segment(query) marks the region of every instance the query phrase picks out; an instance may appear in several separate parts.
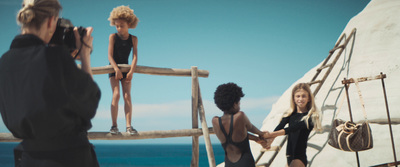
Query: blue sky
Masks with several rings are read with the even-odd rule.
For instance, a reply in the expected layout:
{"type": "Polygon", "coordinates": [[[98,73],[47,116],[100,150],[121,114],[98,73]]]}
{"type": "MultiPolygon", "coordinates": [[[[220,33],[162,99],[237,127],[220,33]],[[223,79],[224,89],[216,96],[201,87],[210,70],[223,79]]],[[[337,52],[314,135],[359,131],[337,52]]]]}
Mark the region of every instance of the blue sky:
{"type": "MultiPolygon", "coordinates": [[[[211,72],[208,78],[200,78],[200,86],[204,104],[208,126],[212,126],[210,121],[213,116],[222,114],[213,104],[213,94],[217,86],[223,83],[234,82],[243,88],[245,95],[241,102],[241,108],[255,125],[260,128],[263,120],[268,114],[273,104],[289,86],[326,57],[350,19],[358,13],[368,4],[368,0],[242,0],[206,0],[200,1],[180,0],[59,0],[64,8],[60,16],[70,19],[77,26],[94,26],[94,49],[91,58],[93,68],[108,65],[107,52],[109,34],[116,32],[115,27],[111,27],[107,18],[113,8],[122,5],[129,5],[140,20],[136,29],[130,30],[130,33],[138,37],[138,65],[157,67],[188,69],[192,66],[211,72]]],[[[133,125],[138,131],[184,129],[191,129],[191,77],[174,77],[134,74],[132,89],[133,105],[133,125]]],[[[6,52],[14,36],[20,32],[15,20],[22,1],[0,0],[1,35],[0,44],[0,53],[6,52]]],[[[95,75],[94,78],[102,91],[102,95],[96,117],[92,120],[93,126],[92,131],[108,131],[111,126],[110,110],[111,90],[108,75],[95,75]]],[[[115,143],[191,143],[191,138],[172,138],[164,139],[125,141],[109,141],[115,143]]],[[[118,123],[120,130],[124,130],[123,100],[121,97],[118,123]]],[[[9,132],[1,121],[0,132],[9,132]]],[[[213,137],[213,143],[219,142],[213,137]]]]}

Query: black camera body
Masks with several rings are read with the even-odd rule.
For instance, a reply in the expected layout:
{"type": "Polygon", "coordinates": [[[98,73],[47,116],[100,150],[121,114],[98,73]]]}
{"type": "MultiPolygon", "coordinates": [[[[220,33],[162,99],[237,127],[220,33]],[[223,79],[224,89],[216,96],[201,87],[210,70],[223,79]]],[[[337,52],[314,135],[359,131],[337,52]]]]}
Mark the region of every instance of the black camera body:
{"type": "MultiPolygon", "coordinates": [[[[76,49],[77,49],[75,36],[73,31],[74,27],[70,20],[69,19],[59,18],[57,22],[57,26],[55,31],[49,43],[49,45],[63,45],[65,46],[70,50],[68,51],[72,52],[76,49]]],[[[78,31],[81,38],[80,40],[82,41],[82,37],[86,34],[86,30],[84,27],[80,26],[79,28],[78,26],[78,31]]]]}

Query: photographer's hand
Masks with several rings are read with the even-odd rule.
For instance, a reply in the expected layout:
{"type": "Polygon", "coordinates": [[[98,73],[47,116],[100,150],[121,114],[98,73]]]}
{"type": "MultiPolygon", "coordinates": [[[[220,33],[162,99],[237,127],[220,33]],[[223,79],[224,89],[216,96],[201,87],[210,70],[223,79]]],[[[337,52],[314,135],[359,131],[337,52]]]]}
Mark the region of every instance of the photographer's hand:
{"type": "Polygon", "coordinates": [[[92,73],[90,63],[90,53],[92,48],[93,38],[91,35],[93,28],[91,27],[86,28],[86,33],[82,38],[82,42],[86,43],[83,46],[80,40],[81,38],[78,32],[78,28],[76,26],[74,29],[74,34],[76,39],[76,43],[79,48],[81,46],[80,50],[79,55],[81,60],[82,70],[86,72],[92,76],[92,73]]]}

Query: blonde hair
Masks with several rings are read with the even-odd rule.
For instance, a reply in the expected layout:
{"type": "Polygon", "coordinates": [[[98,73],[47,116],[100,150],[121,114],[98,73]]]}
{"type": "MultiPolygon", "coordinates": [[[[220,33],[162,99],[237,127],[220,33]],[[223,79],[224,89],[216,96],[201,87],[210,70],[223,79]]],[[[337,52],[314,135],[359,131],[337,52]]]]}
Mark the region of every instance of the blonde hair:
{"type": "Polygon", "coordinates": [[[311,91],[310,86],[306,83],[300,83],[296,85],[295,85],[293,89],[292,90],[290,106],[290,109],[286,112],[285,113],[283,117],[287,117],[291,115],[293,112],[297,110],[297,107],[294,100],[294,96],[297,91],[302,90],[306,91],[308,93],[310,100],[307,104],[306,106],[308,110],[308,114],[302,118],[302,122],[304,120],[308,129],[309,129],[309,118],[311,117],[312,120],[311,120],[314,125],[314,129],[312,130],[321,131],[322,131],[322,127],[320,119],[320,113],[316,106],[314,97],[311,91]]]}
{"type": "Polygon", "coordinates": [[[24,0],[22,6],[22,7],[19,11],[17,17],[17,23],[23,28],[35,28],[36,30],[40,29],[40,27],[47,17],[48,18],[54,16],[58,16],[60,11],[62,9],[61,5],[58,0],[24,0]]]}
{"type": "Polygon", "coordinates": [[[133,28],[132,29],[136,28],[137,24],[138,24],[139,20],[134,13],[134,10],[130,9],[129,6],[122,6],[124,5],[116,7],[112,10],[108,19],[110,21],[110,25],[113,26],[115,25],[115,20],[125,20],[128,24],[129,28],[133,28]]]}

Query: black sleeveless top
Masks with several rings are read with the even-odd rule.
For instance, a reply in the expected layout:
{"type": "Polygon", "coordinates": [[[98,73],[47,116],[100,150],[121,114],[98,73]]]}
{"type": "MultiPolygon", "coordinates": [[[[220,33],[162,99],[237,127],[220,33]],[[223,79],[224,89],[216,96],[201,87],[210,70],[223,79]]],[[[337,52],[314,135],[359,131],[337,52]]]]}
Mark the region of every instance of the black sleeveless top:
{"type": "MultiPolygon", "coordinates": [[[[130,63],[128,61],[129,55],[132,49],[133,45],[132,39],[132,35],[130,33],[127,40],[123,40],[119,37],[117,33],[115,33],[115,38],[114,36],[115,41],[114,43],[113,58],[117,65],[118,64],[126,64],[130,63]]],[[[127,77],[127,72],[125,72],[121,74],[123,74],[123,78],[121,80],[127,77]]],[[[114,77],[115,75],[115,73],[109,73],[109,77],[114,77]]]]}
{"type": "Polygon", "coordinates": [[[226,139],[225,143],[222,143],[222,147],[224,148],[225,152],[225,167],[254,167],[255,165],[254,159],[251,153],[250,145],[249,144],[249,140],[248,135],[243,141],[239,142],[235,142],[232,140],[233,128],[233,115],[231,115],[231,119],[230,126],[229,134],[227,134],[222,124],[222,121],[220,116],[219,119],[219,124],[222,131],[226,139]],[[226,148],[229,144],[233,145],[238,148],[241,152],[242,153],[241,157],[238,161],[233,163],[228,159],[227,155],[226,148]]]}
{"type": "Polygon", "coordinates": [[[132,35],[130,33],[127,40],[123,40],[119,37],[117,33],[115,33],[115,40],[113,54],[114,61],[118,64],[128,64],[128,61],[129,55],[132,49],[133,45],[132,39],[132,35]]]}

